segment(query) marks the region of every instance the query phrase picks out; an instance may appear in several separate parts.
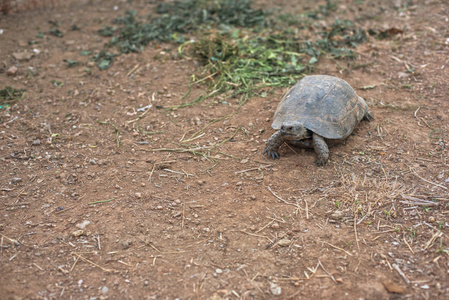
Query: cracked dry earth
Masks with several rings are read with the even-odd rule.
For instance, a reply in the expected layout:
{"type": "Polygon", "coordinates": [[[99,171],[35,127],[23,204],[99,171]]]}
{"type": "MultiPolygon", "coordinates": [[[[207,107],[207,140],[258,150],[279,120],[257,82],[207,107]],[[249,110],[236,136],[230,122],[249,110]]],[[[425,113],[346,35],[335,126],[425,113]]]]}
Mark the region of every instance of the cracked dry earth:
{"type": "MultiPolygon", "coordinates": [[[[357,59],[349,61],[321,60],[313,73],[343,77],[366,100],[376,120],[359,124],[347,141],[332,148],[328,165],[315,167],[313,151],[281,146],[281,159],[272,161],[262,155],[265,143],[273,132],[270,126],[276,106],[287,89],[279,89],[265,98],[253,97],[241,109],[232,99],[225,104],[216,98],[171,112],[163,109],[181,103],[196,67],[194,61],[178,59],[174,45],[149,46],[139,54],[121,55],[107,72],[93,67],[88,75],[82,67],[69,68],[62,60],[81,59],[80,50],[101,50],[106,39],[98,36],[95,31],[132,8],[146,14],[156,3],[145,1],[85,1],[61,3],[13,13],[0,19],[0,84],[27,89],[24,98],[9,108],[0,110],[0,298],[5,299],[355,299],[449,299],[449,174],[447,139],[449,132],[448,37],[448,5],[446,1],[339,1],[335,16],[349,18],[365,29],[401,28],[403,33],[381,40],[373,38],[356,48],[357,59]],[[39,31],[49,32],[49,20],[58,21],[65,37],[44,36],[36,45],[29,45],[39,31]],[[12,53],[30,51],[39,49],[29,60],[16,60],[12,53]],[[73,23],[79,24],[81,31],[69,31],[73,23]],[[11,65],[17,67],[15,74],[6,74],[11,65]],[[150,110],[137,110],[151,104],[150,110]]],[[[260,7],[275,7],[295,13],[303,12],[307,1],[282,0],[267,4],[255,1],[260,7]]],[[[204,91],[199,84],[192,92],[191,99],[204,91]]]]}

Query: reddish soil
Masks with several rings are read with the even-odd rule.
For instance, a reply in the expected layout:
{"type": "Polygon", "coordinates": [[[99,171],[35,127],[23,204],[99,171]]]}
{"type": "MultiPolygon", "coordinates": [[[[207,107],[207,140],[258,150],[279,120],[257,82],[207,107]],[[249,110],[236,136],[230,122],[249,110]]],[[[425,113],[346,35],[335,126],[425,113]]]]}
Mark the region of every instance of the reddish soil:
{"type": "MultiPolygon", "coordinates": [[[[266,98],[254,97],[237,111],[237,102],[223,103],[216,99],[170,112],[164,109],[183,102],[191,74],[196,72],[195,62],[177,59],[176,46],[170,44],[148,47],[141,53],[120,56],[108,71],[100,71],[78,53],[82,50],[100,51],[107,40],[95,32],[131,8],[147,14],[153,6],[145,1],[85,1],[12,13],[0,19],[0,85],[26,89],[25,98],[9,108],[0,111],[0,299],[218,299],[371,299],[449,299],[449,170],[448,153],[449,115],[448,52],[449,34],[448,5],[445,0],[383,1],[374,5],[371,1],[341,0],[334,17],[349,18],[367,30],[404,29],[403,33],[381,40],[372,38],[358,47],[356,61],[321,60],[313,74],[333,75],[347,80],[367,102],[377,120],[360,124],[346,142],[331,148],[331,158],[326,166],[317,168],[313,151],[282,146],[280,160],[272,161],[263,156],[265,142],[273,132],[270,126],[276,106],[287,89],[277,90],[266,98]],[[59,22],[63,38],[49,35],[49,20],[59,22]],[[18,61],[11,54],[39,49],[29,60],[18,61]],[[68,68],[64,60],[83,60],[81,66],[68,68]],[[19,69],[12,76],[6,73],[13,65],[19,69]],[[144,112],[135,110],[150,104],[151,108],[144,112]],[[82,30],[71,31],[72,24],[77,24],[82,30]],[[42,39],[35,38],[39,31],[46,33],[42,39]]],[[[307,1],[283,0],[275,4],[291,13],[300,13],[307,1]]],[[[204,91],[204,87],[197,85],[190,100],[204,91]]]]}

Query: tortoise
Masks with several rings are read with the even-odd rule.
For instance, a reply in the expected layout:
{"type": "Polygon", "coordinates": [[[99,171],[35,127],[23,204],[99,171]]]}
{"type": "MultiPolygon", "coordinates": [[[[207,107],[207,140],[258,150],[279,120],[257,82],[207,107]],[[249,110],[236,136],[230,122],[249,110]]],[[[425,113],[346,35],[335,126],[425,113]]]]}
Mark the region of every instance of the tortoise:
{"type": "Polygon", "coordinates": [[[324,75],[314,75],[305,77],[296,83],[285,95],[279,104],[274,115],[272,126],[276,131],[267,141],[264,152],[269,158],[275,159],[280,157],[279,148],[284,142],[305,148],[313,148],[318,156],[316,165],[325,165],[329,157],[328,141],[330,145],[345,139],[350,135],[356,125],[363,119],[370,121],[374,119],[363,98],[359,97],[350,85],[345,81],[335,77],[324,75]]]}

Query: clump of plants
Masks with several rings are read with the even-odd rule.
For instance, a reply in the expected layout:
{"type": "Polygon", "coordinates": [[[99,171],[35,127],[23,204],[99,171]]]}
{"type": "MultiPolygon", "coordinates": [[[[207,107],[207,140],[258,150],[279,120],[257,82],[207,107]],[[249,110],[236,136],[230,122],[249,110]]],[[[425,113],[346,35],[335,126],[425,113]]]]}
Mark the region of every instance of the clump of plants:
{"type": "MultiPolygon", "coordinates": [[[[107,46],[116,48],[121,53],[138,52],[150,43],[155,44],[167,42],[180,44],[178,51],[180,57],[189,57],[199,62],[200,67],[197,73],[192,76],[192,84],[207,84],[208,92],[193,101],[197,102],[223,93],[227,98],[240,96],[243,100],[257,93],[263,96],[268,88],[290,86],[306,73],[311,71],[322,55],[327,55],[336,58],[354,58],[353,48],[366,40],[366,32],[350,21],[337,19],[326,27],[315,21],[327,17],[337,9],[336,4],[330,0],[315,10],[302,13],[297,16],[290,14],[277,14],[252,7],[249,0],[184,0],[179,1],[160,3],[152,14],[146,19],[139,17],[135,11],[130,11],[124,16],[114,20],[114,26],[101,29],[98,34],[111,37],[107,46]],[[197,39],[186,38],[187,33],[190,36],[202,36],[197,39]],[[307,36],[301,33],[307,27],[307,36]]],[[[113,55],[108,53],[107,57],[96,57],[100,68],[107,69],[113,61],[113,55]]]]}
{"type": "Polygon", "coordinates": [[[8,86],[6,86],[2,89],[0,89],[0,108],[2,108],[7,107],[23,98],[25,94],[25,90],[23,89],[16,89],[12,87],[8,86]]]}

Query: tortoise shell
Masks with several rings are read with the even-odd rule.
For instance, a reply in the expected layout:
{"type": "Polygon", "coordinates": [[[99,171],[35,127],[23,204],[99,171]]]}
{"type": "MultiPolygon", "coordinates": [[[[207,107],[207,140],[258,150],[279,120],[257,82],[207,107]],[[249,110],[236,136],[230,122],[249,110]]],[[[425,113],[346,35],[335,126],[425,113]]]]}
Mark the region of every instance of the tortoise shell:
{"type": "Polygon", "coordinates": [[[272,125],[272,129],[279,130],[284,122],[300,121],[308,129],[327,139],[343,139],[350,135],[354,128],[369,111],[365,101],[360,97],[356,93],[346,81],[335,77],[324,75],[314,75],[312,76],[307,76],[302,79],[288,91],[279,104],[275,113],[272,125]]]}

